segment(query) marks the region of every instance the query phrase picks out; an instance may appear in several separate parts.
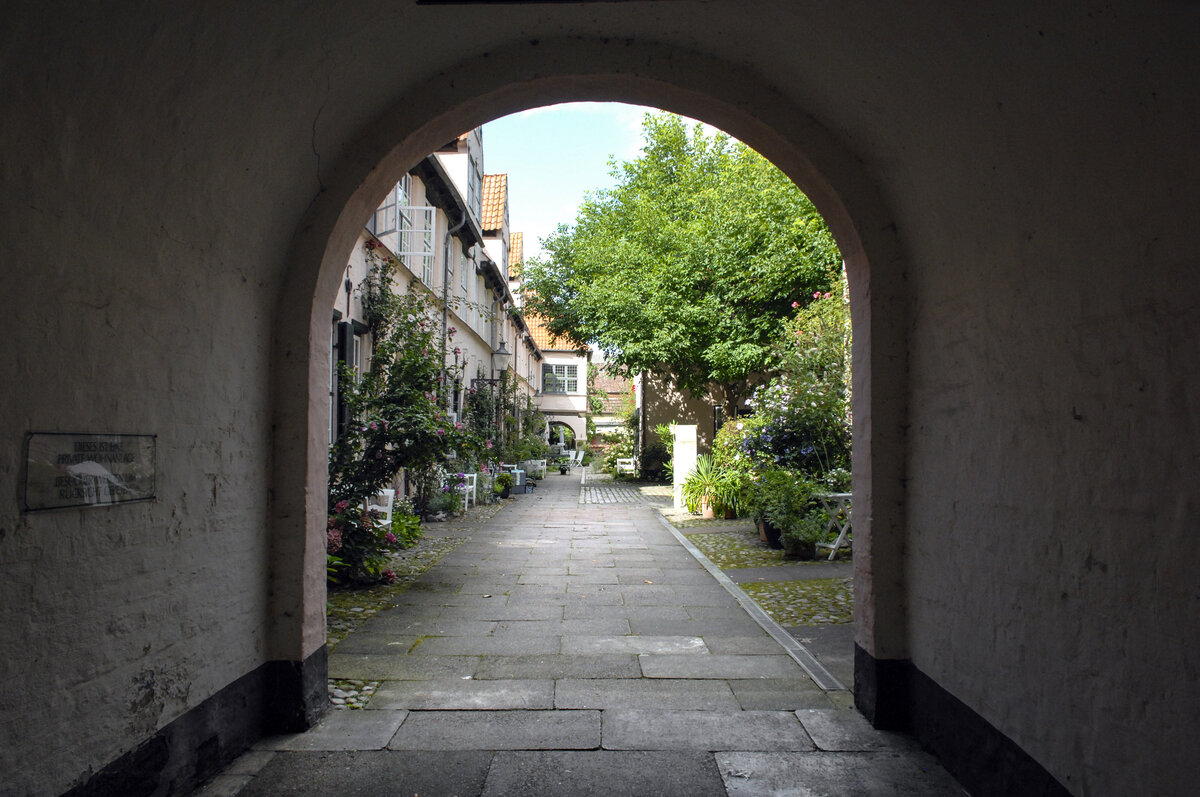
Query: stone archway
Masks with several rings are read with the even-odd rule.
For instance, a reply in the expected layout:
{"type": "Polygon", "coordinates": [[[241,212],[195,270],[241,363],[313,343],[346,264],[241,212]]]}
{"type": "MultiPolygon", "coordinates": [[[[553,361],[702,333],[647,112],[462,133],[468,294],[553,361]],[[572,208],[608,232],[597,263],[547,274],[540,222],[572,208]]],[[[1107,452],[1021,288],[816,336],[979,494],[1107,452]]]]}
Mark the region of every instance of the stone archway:
{"type": "Polygon", "coordinates": [[[690,51],[608,40],[567,39],[529,44],[465,61],[399,98],[382,115],[362,128],[355,142],[325,175],[323,192],[312,205],[293,239],[290,257],[295,269],[280,298],[275,329],[273,377],[275,422],[271,642],[273,659],[294,663],[298,678],[279,698],[292,701],[296,726],[308,724],[323,697],[311,687],[324,673],[324,553],[328,354],[327,311],[359,227],[392,181],[443,141],[495,117],[565,100],[622,101],[658,107],[706,121],[751,145],[783,170],[809,195],[834,231],[848,268],[854,329],[854,491],[856,495],[856,687],[860,708],[878,723],[889,724],[887,686],[878,684],[879,663],[907,658],[905,591],[900,553],[904,531],[903,476],[906,403],[904,258],[890,215],[860,161],[815,120],[772,88],[764,77],[690,51]],[[305,535],[294,534],[296,517],[305,518],[305,535]]]}

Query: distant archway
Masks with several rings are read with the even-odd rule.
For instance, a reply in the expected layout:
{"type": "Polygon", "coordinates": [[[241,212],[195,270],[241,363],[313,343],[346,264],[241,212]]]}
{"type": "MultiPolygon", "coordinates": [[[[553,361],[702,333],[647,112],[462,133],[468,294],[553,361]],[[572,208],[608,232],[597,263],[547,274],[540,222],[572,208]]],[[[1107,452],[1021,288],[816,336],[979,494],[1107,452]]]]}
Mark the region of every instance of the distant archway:
{"type": "Polygon", "coordinates": [[[863,711],[884,725],[888,694],[881,694],[875,671],[880,661],[908,658],[902,552],[904,525],[903,480],[906,398],[904,261],[891,216],[860,159],[814,119],[772,88],[769,79],[697,53],[673,47],[604,40],[567,39],[520,44],[465,61],[401,97],[367,126],[326,175],[323,190],[297,231],[289,257],[294,267],[277,311],[274,342],[275,436],[272,656],[316,669],[323,666],[324,556],[329,306],[360,228],[388,187],[422,157],[453,136],[500,116],[549,104],[580,100],[625,102],[661,108],[710,123],[752,146],[775,164],[804,190],[827,220],[847,263],[854,331],[854,470],[855,516],[856,692],[863,711]],[[297,516],[305,518],[305,535],[295,534],[297,516]]]}
{"type": "Polygon", "coordinates": [[[576,444],[576,435],[571,426],[561,421],[550,421],[548,425],[549,437],[549,443],[552,445],[558,444],[566,448],[574,448],[576,444]]]}

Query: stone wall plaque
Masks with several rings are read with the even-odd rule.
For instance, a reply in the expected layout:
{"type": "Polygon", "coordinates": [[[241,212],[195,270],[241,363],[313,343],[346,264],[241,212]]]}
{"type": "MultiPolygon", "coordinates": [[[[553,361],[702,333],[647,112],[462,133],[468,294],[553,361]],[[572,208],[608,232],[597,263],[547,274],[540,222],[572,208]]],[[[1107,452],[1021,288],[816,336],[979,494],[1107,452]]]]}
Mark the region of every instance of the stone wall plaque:
{"type": "Polygon", "coordinates": [[[134,501],[149,500],[155,498],[156,435],[44,433],[28,434],[26,442],[26,469],[24,489],[24,509],[29,511],[73,507],[109,506],[134,501]]]}

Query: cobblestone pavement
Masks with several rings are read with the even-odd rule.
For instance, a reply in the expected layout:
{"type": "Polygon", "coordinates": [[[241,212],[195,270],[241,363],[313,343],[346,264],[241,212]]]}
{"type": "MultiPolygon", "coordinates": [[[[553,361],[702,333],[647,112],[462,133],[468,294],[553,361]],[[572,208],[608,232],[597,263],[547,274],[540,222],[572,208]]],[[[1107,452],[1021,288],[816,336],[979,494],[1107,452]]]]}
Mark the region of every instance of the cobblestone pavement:
{"type": "Polygon", "coordinates": [[[346,702],[366,702],[363,710],[333,712],[307,733],[266,738],[203,789],[202,796],[313,794],[461,795],[465,797],[637,794],[696,797],[782,793],[960,796],[959,786],[908,738],[876,731],[851,707],[848,692],[820,688],[777,628],[728,579],[693,555],[693,547],[646,504],[579,504],[579,479],[543,481],[536,492],[511,499],[492,520],[437,536],[463,535],[460,543],[338,643],[329,657],[329,673],[346,702]]]}

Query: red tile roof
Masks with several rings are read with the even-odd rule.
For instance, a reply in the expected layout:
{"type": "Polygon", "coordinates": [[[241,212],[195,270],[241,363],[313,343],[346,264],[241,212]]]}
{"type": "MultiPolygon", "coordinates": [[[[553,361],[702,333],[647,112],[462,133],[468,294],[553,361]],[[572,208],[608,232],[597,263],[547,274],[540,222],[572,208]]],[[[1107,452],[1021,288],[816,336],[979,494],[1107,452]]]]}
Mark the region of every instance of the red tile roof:
{"type": "Polygon", "coordinates": [[[520,267],[523,261],[523,233],[519,232],[510,233],[509,262],[509,273],[512,278],[516,278],[520,273],[520,267]]]}
{"type": "Polygon", "coordinates": [[[482,212],[481,227],[485,232],[502,230],[503,226],[508,196],[507,187],[507,174],[485,174],[483,178],[482,193],[482,212]]]}
{"type": "Polygon", "coordinates": [[[534,314],[526,313],[524,317],[531,336],[535,342],[542,351],[576,351],[577,347],[552,335],[546,327],[544,321],[534,314]]]}

